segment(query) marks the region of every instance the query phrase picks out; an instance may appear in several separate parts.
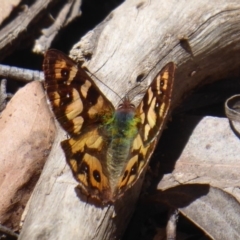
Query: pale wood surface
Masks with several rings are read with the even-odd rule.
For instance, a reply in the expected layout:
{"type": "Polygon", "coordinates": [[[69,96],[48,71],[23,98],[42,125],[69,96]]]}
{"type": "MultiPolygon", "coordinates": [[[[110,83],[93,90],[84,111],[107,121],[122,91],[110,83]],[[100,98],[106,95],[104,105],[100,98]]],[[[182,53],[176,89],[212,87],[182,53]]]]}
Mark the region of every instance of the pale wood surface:
{"type": "MultiPolygon", "coordinates": [[[[142,2],[134,0],[130,0],[125,2],[114,11],[110,15],[106,20],[83,38],[74,48],[71,53],[74,58],[79,59],[91,57],[91,61],[86,63],[87,67],[92,72],[108,86],[122,96],[135,86],[137,77],[143,74],[144,78],[142,84],[144,90],[164,64],[170,61],[176,62],[177,72],[173,95],[173,107],[179,104],[184,95],[201,83],[206,83],[231,74],[235,69],[239,68],[240,56],[239,52],[240,46],[239,40],[240,30],[240,2],[236,0],[226,1],[222,0],[210,1],[205,0],[199,1],[183,1],[171,0],[167,1],[153,0],[142,2]],[[181,46],[180,39],[183,46],[188,42],[191,48],[192,54],[181,46]]],[[[136,193],[121,200],[114,206],[99,208],[80,200],[76,195],[74,188],[77,184],[75,183],[58,142],[67,137],[61,130],[36,188],[33,193],[23,228],[19,240],[30,239],[119,239],[126,227],[132,213],[138,194],[138,187],[136,193]]],[[[119,97],[99,82],[96,82],[116,106],[119,102],[119,97]]],[[[139,93],[134,100],[136,104],[141,96],[139,93]]],[[[134,96],[139,89],[135,93],[131,92],[134,96]]]]}

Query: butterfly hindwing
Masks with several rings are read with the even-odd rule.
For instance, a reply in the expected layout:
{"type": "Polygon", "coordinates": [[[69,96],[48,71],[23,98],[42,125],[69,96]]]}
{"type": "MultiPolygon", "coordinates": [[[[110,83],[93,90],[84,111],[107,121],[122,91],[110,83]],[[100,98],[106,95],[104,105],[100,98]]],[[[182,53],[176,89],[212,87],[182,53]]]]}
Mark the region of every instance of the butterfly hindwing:
{"type": "Polygon", "coordinates": [[[62,142],[61,144],[66,156],[67,161],[72,171],[74,176],[79,183],[79,186],[84,194],[93,198],[100,199],[103,201],[110,198],[111,192],[106,163],[106,154],[105,156],[107,145],[105,141],[104,142],[104,137],[99,134],[97,126],[93,126],[86,131],[85,131],[78,137],[71,138],[62,142]]]}
{"type": "Polygon", "coordinates": [[[155,147],[156,142],[154,141],[144,146],[144,145],[141,137],[139,133],[134,140],[133,143],[130,154],[130,158],[126,165],[121,178],[119,180],[116,192],[116,196],[118,195],[120,196],[137,181],[143,170],[147,164],[150,157],[155,147]]]}

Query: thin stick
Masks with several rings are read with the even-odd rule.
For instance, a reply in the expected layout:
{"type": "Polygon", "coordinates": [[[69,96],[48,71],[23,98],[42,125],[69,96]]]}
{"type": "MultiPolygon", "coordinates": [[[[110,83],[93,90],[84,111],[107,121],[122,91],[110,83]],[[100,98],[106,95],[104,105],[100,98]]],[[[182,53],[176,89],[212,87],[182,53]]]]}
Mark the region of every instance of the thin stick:
{"type": "Polygon", "coordinates": [[[3,65],[0,64],[0,77],[8,79],[9,78],[16,80],[18,80],[24,82],[37,81],[41,81],[44,79],[43,72],[41,71],[37,71],[26,69],[15,67],[14,67],[3,65]]]}

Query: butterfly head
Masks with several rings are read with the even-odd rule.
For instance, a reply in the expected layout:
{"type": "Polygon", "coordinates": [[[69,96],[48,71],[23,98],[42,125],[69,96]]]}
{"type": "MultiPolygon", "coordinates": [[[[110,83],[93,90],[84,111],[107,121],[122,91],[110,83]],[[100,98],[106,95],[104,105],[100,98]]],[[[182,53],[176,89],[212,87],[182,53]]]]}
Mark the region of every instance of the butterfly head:
{"type": "Polygon", "coordinates": [[[134,104],[133,105],[129,97],[127,96],[125,96],[121,101],[123,102],[119,104],[117,108],[117,111],[135,111],[136,108],[134,104]]]}

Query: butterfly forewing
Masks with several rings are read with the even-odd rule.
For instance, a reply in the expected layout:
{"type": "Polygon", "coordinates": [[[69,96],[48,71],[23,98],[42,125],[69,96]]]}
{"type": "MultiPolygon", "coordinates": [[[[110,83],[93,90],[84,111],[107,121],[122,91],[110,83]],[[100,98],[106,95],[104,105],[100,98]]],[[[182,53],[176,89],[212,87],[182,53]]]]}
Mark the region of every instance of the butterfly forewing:
{"type": "Polygon", "coordinates": [[[139,105],[137,109],[137,113],[140,117],[141,121],[139,131],[142,137],[144,144],[148,143],[155,139],[155,138],[159,133],[161,129],[168,112],[170,106],[174,77],[175,67],[174,63],[170,62],[160,71],[151,84],[139,105]]]}
{"type": "Polygon", "coordinates": [[[61,125],[70,135],[77,135],[80,133],[81,129],[98,121],[99,119],[99,115],[103,115],[107,112],[114,111],[114,107],[101,92],[94,82],[87,74],[85,70],[81,68],[71,59],[59,51],[55,50],[48,50],[45,54],[43,65],[43,68],[45,76],[45,88],[54,113],[61,125]]]}

